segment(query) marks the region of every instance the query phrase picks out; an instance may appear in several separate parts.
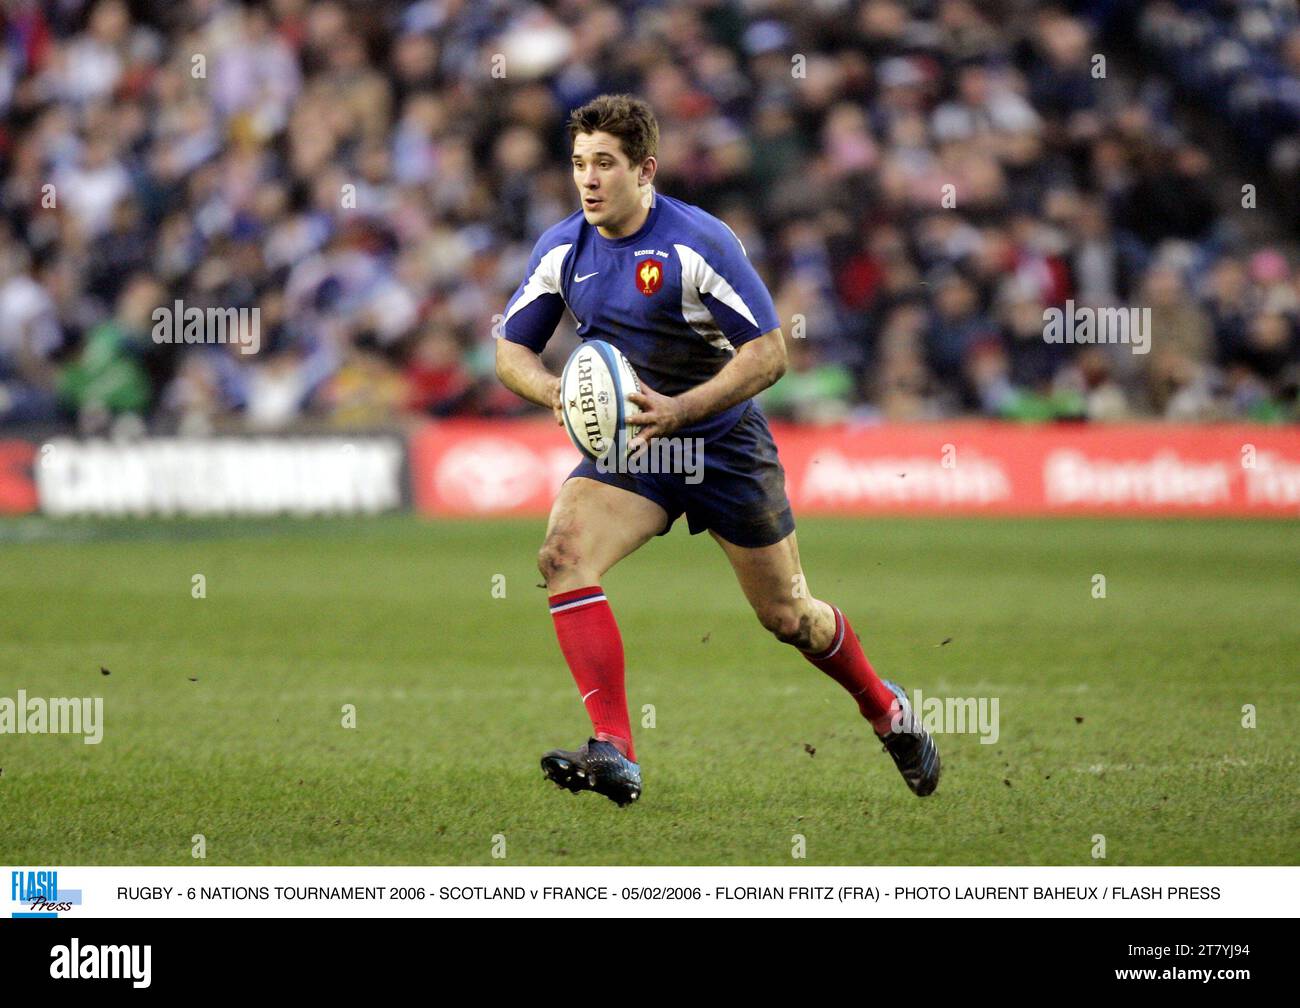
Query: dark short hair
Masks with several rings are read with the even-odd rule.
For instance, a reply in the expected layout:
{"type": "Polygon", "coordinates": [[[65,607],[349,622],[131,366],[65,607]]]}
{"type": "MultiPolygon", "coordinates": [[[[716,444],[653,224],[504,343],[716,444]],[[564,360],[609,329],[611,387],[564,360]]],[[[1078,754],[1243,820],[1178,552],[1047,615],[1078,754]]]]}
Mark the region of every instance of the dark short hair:
{"type": "Polygon", "coordinates": [[[605,132],[618,138],[623,152],[634,166],[638,166],[648,157],[657,156],[659,129],[654,113],[645,101],[627,94],[603,94],[571,112],[567,127],[571,146],[578,134],[605,132]]]}

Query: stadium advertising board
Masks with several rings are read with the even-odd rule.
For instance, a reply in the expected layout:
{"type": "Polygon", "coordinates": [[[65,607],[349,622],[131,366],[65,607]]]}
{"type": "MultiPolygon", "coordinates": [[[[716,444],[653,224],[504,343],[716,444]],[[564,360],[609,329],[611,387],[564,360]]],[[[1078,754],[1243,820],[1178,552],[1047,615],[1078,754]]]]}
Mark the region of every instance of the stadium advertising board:
{"type": "MultiPolygon", "coordinates": [[[[1113,514],[1292,517],[1300,515],[1300,430],[1243,426],[1169,427],[1154,425],[1017,427],[974,422],[926,425],[801,427],[773,424],[796,513],[832,515],[926,513],[1003,514],[1113,514]]],[[[400,435],[219,437],[206,439],[154,438],[124,442],[67,438],[0,440],[0,514],[42,513],[53,516],[177,515],[364,514],[398,510],[408,503],[429,516],[543,515],[579,457],[560,429],[539,421],[463,421],[424,424],[404,443],[400,435]]]]}
{"type": "MultiPolygon", "coordinates": [[[[1123,514],[1287,517],[1300,514],[1300,430],[1244,426],[1172,427],[1157,425],[1020,427],[984,422],[931,425],[802,427],[774,424],[792,506],[801,514],[853,514],[927,512],[1010,514],[1123,514]]],[[[453,421],[425,426],[412,437],[411,464],[414,503],[430,515],[546,514],[557,488],[579,459],[558,428],[542,423],[453,421]]]]}
{"type": "Polygon", "coordinates": [[[19,440],[0,441],[0,512],[22,513],[38,509],[50,516],[194,516],[370,514],[399,509],[405,501],[404,446],[398,436],[347,436],[164,438],[122,441],[95,439],[54,438],[40,444],[19,440]]]}

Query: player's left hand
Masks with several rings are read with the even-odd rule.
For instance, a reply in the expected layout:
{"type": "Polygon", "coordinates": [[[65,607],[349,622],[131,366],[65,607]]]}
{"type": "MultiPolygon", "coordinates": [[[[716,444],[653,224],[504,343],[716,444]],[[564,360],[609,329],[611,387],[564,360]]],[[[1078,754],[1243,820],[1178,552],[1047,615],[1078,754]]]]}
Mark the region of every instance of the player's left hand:
{"type": "Polygon", "coordinates": [[[665,436],[680,428],[686,421],[685,410],[678,399],[662,395],[642,382],[642,391],[629,393],[626,398],[641,408],[639,412],[626,417],[626,424],[640,427],[639,433],[629,444],[629,455],[641,450],[651,438],[665,436]]]}

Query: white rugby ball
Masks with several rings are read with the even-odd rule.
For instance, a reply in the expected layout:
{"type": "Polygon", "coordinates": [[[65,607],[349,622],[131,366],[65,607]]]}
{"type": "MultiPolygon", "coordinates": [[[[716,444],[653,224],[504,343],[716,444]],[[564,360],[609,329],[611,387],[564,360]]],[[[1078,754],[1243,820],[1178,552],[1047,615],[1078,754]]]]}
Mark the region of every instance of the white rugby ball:
{"type": "Polygon", "coordinates": [[[566,431],[574,444],[583,454],[594,461],[600,461],[616,449],[618,458],[626,458],[628,444],[641,428],[627,425],[625,418],[641,409],[627,399],[627,394],[642,391],[639,379],[624,355],[609,343],[602,340],[589,340],[579,345],[570,356],[561,375],[562,414],[566,431]]]}

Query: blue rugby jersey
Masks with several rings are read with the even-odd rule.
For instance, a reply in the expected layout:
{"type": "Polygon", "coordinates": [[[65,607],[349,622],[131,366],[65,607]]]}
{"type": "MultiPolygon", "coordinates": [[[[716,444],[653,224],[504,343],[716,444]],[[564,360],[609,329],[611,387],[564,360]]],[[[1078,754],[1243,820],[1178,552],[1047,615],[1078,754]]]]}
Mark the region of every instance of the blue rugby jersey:
{"type": "MultiPolygon", "coordinates": [[[[566,306],[572,311],[580,339],[603,339],[622,351],[643,381],[661,394],[674,396],[703,383],[721,370],[739,346],[780,326],[772,300],[734,232],[724,222],[695,206],[655,193],[646,221],[633,236],[606,240],[579,210],[547,230],[535,244],[524,281],[506,306],[503,338],[540,352],[553,334],[566,306]]],[[[720,435],[731,428],[747,408],[748,399],[677,433],[707,437],[720,435]]]]}

